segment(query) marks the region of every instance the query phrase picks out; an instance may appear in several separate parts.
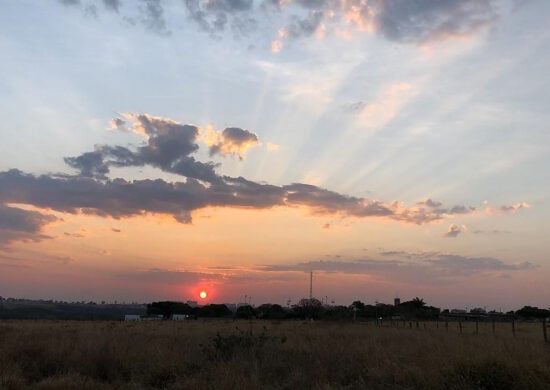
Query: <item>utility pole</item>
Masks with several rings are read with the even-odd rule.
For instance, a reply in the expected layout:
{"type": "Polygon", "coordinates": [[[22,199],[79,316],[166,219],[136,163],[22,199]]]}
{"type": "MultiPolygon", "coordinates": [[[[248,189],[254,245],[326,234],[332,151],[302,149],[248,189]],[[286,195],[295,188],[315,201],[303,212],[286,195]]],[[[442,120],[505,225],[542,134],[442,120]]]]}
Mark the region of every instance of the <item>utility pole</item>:
{"type": "Polygon", "coordinates": [[[313,297],[312,292],[313,275],[313,271],[310,271],[310,288],[309,297],[310,301],[311,301],[313,297]]]}

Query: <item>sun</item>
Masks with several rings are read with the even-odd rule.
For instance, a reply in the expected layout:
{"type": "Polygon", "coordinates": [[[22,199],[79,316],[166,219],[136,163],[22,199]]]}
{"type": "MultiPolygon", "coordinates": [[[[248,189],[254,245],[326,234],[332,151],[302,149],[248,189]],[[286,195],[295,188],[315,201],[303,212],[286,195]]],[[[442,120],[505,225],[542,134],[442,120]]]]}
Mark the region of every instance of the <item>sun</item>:
{"type": "Polygon", "coordinates": [[[201,299],[205,299],[207,296],[207,295],[206,291],[202,290],[204,291],[200,291],[199,296],[201,299]]]}

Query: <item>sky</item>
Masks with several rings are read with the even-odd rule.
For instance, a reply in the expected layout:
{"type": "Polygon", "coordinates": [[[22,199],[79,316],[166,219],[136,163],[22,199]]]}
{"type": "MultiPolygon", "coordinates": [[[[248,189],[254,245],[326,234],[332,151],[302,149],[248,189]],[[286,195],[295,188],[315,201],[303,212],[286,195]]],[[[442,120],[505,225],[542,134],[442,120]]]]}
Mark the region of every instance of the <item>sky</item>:
{"type": "Polygon", "coordinates": [[[356,300],[370,303],[422,297],[429,304],[445,308],[517,309],[525,305],[550,307],[550,242],[547,237],[550,212],[550,57],[550,2],[539,0],[38,0],[3,1],[0,17],[0,296],[79,301],[149,302],[159,300],[293,304],[309,295],[310,271],[313,275],[313,296],[325,302],[347,305],[356,300]]]}

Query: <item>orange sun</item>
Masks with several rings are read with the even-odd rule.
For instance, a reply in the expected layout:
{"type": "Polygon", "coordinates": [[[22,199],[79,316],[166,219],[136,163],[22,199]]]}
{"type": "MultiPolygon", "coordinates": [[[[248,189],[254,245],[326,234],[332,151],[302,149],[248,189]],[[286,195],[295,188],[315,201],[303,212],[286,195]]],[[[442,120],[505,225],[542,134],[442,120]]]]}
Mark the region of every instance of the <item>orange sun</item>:
{"type": "Polygon", "coordinates": [[[207,296],[206,290],[205,292],[204,290],[199,293],[199,297],[202,299],[205,299],[207,296]]]}

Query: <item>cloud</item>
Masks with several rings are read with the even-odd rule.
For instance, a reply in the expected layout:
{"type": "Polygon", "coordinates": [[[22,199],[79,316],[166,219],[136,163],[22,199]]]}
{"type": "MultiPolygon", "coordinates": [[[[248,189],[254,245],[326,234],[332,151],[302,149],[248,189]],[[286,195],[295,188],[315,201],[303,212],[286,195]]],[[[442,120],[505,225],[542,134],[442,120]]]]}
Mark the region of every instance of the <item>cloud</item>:
{"type": "Polygon", "coordinates": [[[331,260],[317,260],[292,264],[281,264],[258,266],[259,271],[284,273],[293,272],[308,272],[312,271],[331,274],[335,273],[381,277],[391,280],[412,281],[422,281],[426,283],[438,283],[487,274],[499,277],[502,272],[517,272],[535,270],[538,266],[526,261],[511,264],[495,258],[487,257],[470,257],[452,254],[445,254],[434,252],[428,252],[410,253],[398,251],[391,251],[391,260],[367,259],[331,260]]]}
{"type": "Polygon", "coordinates": [[[214,280],[221,279],[223,275],[215,273],[207,273],[187,271],[172,270],[155,268],[144,270],[118,274],[114,277],[121,279],[144,283],[149,283],[172,284],[179,285],[183,283],[195,283],[204,280],[214,280]]]}
{"type": "Polygon", "coordinates": [[[437,208],[442,206],[442,204],[441,202],[433,201],[433,200],[429,198],[425,200],[417,203],[419,205],[424,205],[431,208],[437,208]]]}
{"type": "Polygon", "coordinates": [[[443,237],[450,238],[456,238],[459,234],[467,231],[467,227],[465,225],[459,226],[455,224],[451,224],[448,229],[447,232],[443,234],[443,237]]]}
{"type": "Polygon", "coordinates": [[[252,147],[259,145],[259,141],[257,135],[246,130],[236,127],[232,127],[226,128],[220,133],[217,133],[210,128],[207,134],[203,139],[210,147],[210,156],[217,154],[224,156],[233,155],[237,156],[242,160],[247,150],[252,147]]]}
{"type": "MultiPolygon", "coordinates": [[[[474,207],[456,206],[448,208],[430,199],[409,207],[401,202],[389,202],[346,195],[310,184],[296,183],[279,186],[251,181],[241,177],[222,176],[215,171],[216,165],[210,162],[197,161],[192,155],[198,151],[199,128],[193,125],[184,125],[171,119],[155,117],[147,114],[123,114],[124,118],[132,122],[129,128],[123,120],[113,122],[117,127],[126,131],[133,131],[145,137],[145,144],[136,147],[128,146],[97,145],[94,151],[84,153],[80,156],[64,158],[67,164],[78,171],[75,175],[60,174],[36,175],[25,173],[16,169],[0,172],[0,204],[25,204],[67,213],[80,213],[117,218],[128,217],[154,213],[172,215],[179,223],[191,223],[193,211],[209,207],[230,207],[254,209],[266,209],[276,207],[306,207],[315,215],[363,218],[382,218],[419,225],[440,221],[448,217],[476,212],[474,207]],[[161,179],[129,180],[109,177],[111,167],[140,167],[147,165],[182,176],[181,181],[169,182],[161,179]]],[[[217,153],[237,153],[241,156],[247,148],[259,142],[257,136],[249,131],[234,127],[225,129],[216,144],[217,153]]],[[[36,223],[25,231],[35,235],[46,223],[51,222],[53,217],[3,206],[4,219],[12,218],[21,220],[25,216],[36,223]]],[[[515,211],[528,207],[524,202],[511,208],[515,211]]],[[[459,233],[451,230],[449,236],[455,236],[459,233]]],[[[510,207],[500,208],[508,212],[510,207]]]]}
{"type": "Polygon", "coordinates": [[[118,13],[121,4],[121,0],[103,0],[103,3],[106,9],[113,11],[118,13]]]}
{"type": "Polygon", "coordinates": [[[393,41],[418,43],[445,38],[452,36],[466,36],[488,26],[495,21],[497,17],[495,1],[487,0],[380,0],[371,3],[373,4],[374,23],[376,30],[386,38],[393,41]]]}
{"type": "Polygon", "coordinates": [[[142,0],[141,10],[142,12],[142,22],[146,27],[148,29],[154,32],[165,35],[169,35],[171,31],[167,30],[166,23],[164,17],[164,10],[161,5],[160,0],[142,0]]]}
{"type": "MultiPolygon", "coordinates": [[[[182,0],[171,5],[172,8],[182,7],[190,21],[200,30],[218,39],[227,33],[238,39],[246,38],[250,41],[257,41],[259,37],[251,37],[252,33],[267,35],[275,52],[283,48],[284,42],[316,36],[321,37],[328,34],[349,37],[353,34],[366,32],[377,35],[394,42],[409,44],[418,44],[455,37],[469,37],[492,26],[499,19],[500,13],[511,7],[501,7],[507,0],[262,0],[182,0]]],[[[165,11],[160,0],[147,0],[127,2],[124,9],[126,13],[122,15],[121,0],[103,0],[104,8],[109,12],[116,12],[124,21],[135,20],[134,15],[140,15],[138,19],[145,28],[160,35],[171,35],[165,16],[165,11]]],[[[62,4],[74,7],[89,7],[91,4],[83,5],[80,0],[59,0],[62,4]]]]}
{"type": "Polygon", "coordinates": [[[51,238],[40,233],[44,226],[57,220],[56,216],[43,214],[36,211],[32,211],[14,207],[7,206],[0,203],[0,245],[7,244],[16,241],[38,241],[51,238]]]}
{"type": "Polygon", "coordinates": [[[122,114],[125,118],[133,121],[132,129],[126,129],[124,120],[114,119],[110,124],[118,129],[130,130],[143,135],[147,138],[147,144],[136,148],[132,150],[121,146],[100,145],[95,147],[95,151],[85,153],[79,156],[65,158],[65,162],[70,166],[80,171],[80,176],[101,179],[106,179],[111,167],[125,167],[151,165],[164,171],[178,174],[184,176],[210,182],[217,181],[218,177],[214,171],[215,164],[196,161],[191,155],[199,149],[199,145],[196,143],[199,132],[198,127],[191,125],[184,125],[169,119],[151,116],[146,114],[122,114]]]}

